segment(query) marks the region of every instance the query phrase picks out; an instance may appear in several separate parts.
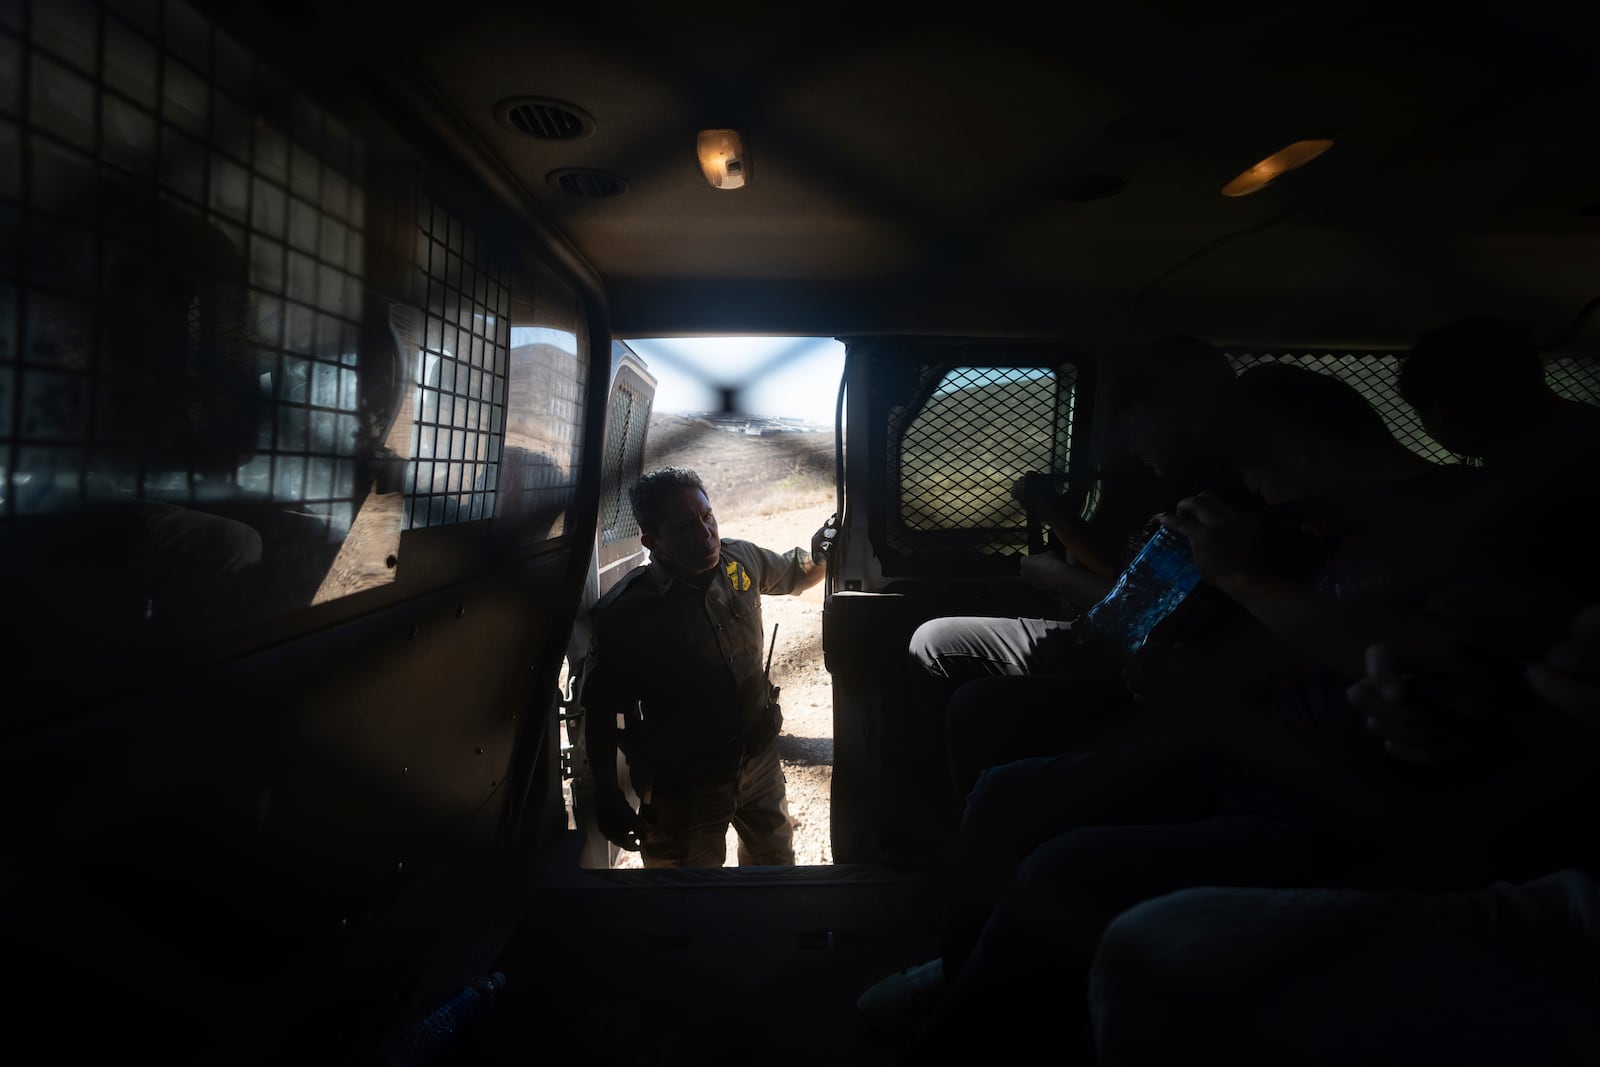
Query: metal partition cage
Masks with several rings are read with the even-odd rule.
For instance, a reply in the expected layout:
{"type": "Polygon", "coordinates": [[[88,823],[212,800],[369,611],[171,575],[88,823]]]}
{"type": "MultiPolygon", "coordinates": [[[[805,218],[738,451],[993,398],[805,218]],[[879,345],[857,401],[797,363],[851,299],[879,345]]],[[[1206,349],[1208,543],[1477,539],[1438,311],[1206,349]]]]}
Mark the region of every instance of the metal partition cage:
{"type": "Polygon", "coordinates": [[[67,589],[99,602],[108,628],[233,625],[322,601],[325,581],[372,489],[402,493],[405,529],[500,518],[525,544],[560,535],[577,485],[589,359],[575,293],[537,270],[519,274],[513,242],[386,165],[371,179],[377,151],[366,138],[185,2],[52,1],[0,5],[0,530],[10,567],[58,573],[67,589]]]}

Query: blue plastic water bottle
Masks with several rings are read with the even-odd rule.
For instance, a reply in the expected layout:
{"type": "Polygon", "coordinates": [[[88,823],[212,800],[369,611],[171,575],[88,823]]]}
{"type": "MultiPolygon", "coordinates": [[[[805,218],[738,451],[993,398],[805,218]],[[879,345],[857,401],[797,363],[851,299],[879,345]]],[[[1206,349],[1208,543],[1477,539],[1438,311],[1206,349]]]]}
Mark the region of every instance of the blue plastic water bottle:
{"type": "Polygon", "coordinates": [[[498,971],[475,979],[389,1045],[386,1058],[391,1067],[413,1067],[426,1062],[462,1029],[473,1024],[487,1012],[505,983],[505,976],[498,971]]]}
{"type": "Polygon", "coordinates": [[[1161,526],[1121,574],[1112,590],[1086,613],[1089,625],[1130,655],[1139,651],[1157,625],[1174,611],[1200,583],[1201,579],[1194,562],[1190,544],[1187,537],[1161,526]]]}

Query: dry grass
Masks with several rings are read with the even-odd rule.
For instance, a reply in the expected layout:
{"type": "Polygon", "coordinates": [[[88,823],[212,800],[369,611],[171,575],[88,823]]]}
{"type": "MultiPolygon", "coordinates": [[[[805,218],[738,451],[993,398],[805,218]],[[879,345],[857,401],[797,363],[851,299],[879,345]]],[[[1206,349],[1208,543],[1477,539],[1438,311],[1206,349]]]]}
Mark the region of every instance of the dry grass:
{"type": "Polygon", "coordinates": [[[834,435],[815,433],[784,434],[770,437],[756,437],[719,430],[703,420],[656,413],[651,419],[644,462],[646,469],[669,465],[693,468],[703,479],[712,505],[723,520],[756,516],[767,516],[814,506],[823,509],[818,521],[834,508],[834,435]]]}
{"type": "Polygon", "coordinates": [[[799,510],[810,509],[817,511],[820,519],[832,511],[836,498],[831,484],[821,484],[814,478],[795,477],[788,479],[755,497],[732,497],[730,506],[718,507],[719,517],[730,520],[751,517],[770,517],[799,510]]]}

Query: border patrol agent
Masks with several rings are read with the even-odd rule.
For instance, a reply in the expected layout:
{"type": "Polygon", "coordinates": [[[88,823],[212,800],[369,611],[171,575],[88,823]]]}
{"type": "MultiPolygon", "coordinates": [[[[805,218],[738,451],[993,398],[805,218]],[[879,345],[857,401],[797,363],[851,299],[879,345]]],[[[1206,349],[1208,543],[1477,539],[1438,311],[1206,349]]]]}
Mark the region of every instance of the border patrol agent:
{"type": "Polygon", "coordinates": [[[593,607],[589,673],[584,686],[585,738],[595,783],[598,824],[607,838],[625,849],[641,851],[645,867],[724,866],[728,825],[737,830],[739,865],[794,864],[791,826],[777,744],[782,715],[763,663],[762,594],[799,594],[823,579],[821,529],[810,553],[798,546],[783,555],[745,541],[722,538],[700,476],[688,469],[668,467],[646,473],[629,494],[652,562],[630,573],[593,607]],[[616,777],[618,750],[626,757],[629,781],[641,803],[635,813],[616,777]]]}

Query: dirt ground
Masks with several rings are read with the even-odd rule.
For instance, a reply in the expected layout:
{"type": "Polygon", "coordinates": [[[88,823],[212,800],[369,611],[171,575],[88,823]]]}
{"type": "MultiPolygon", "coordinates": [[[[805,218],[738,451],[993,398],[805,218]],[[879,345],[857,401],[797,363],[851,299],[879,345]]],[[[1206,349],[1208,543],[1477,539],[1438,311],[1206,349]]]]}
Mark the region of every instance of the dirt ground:
{"type": "MultiPolygon", "coordinates": [[[[745,540],[781,552],[798,545],[809,548],[812,535],[834,510],[834,436],[830,433],[798,433],[759,438],[715,429],[707,422],[657,414],[651,421],[645,467],[674,465],[694,468],[703,479],[723,536],[745,540]]],[[[795,824],[796,861],[802,865],[831,865],[829,802],[833,756],[832,681],[824,668],[821,643],[823,585],[798,595],[763,597],[763,630],[771,641],[775,623],[777,630],[771,661],[772,682],[780,687],[784,720],[778,748],[787,780],[789,810],[795,824]]],[[[727,864],[736,865],[736,837],[730,828],[727,864]]],[[[617,867],[638,867],[637,854],[624,854],[617,867]]]]}

